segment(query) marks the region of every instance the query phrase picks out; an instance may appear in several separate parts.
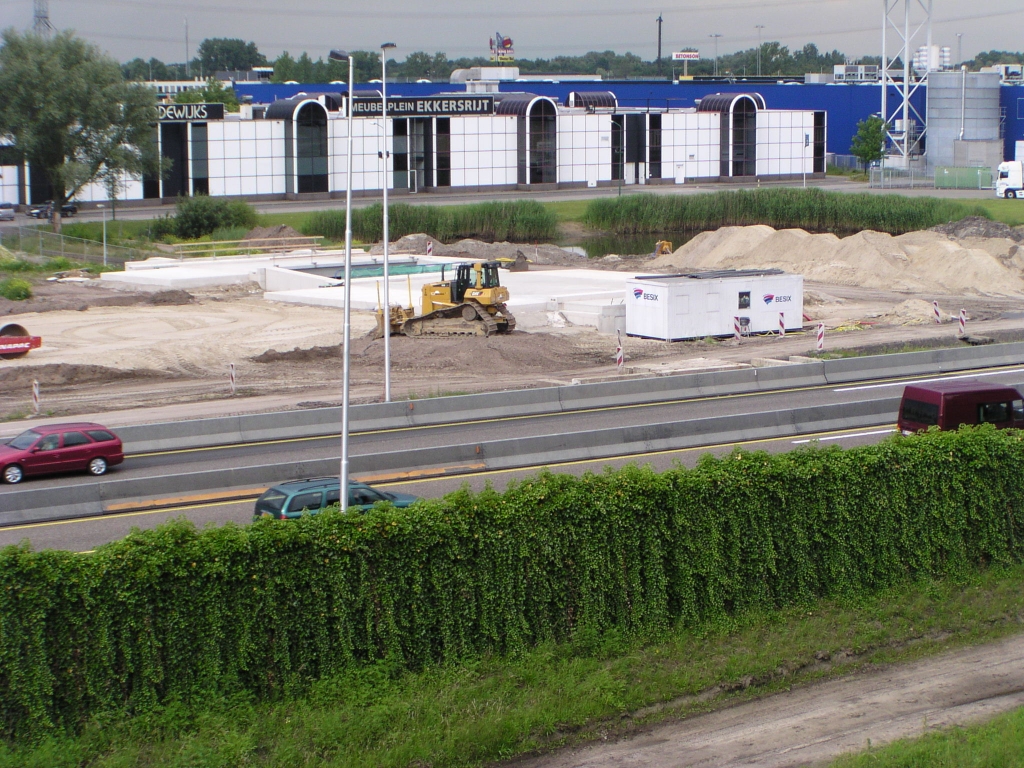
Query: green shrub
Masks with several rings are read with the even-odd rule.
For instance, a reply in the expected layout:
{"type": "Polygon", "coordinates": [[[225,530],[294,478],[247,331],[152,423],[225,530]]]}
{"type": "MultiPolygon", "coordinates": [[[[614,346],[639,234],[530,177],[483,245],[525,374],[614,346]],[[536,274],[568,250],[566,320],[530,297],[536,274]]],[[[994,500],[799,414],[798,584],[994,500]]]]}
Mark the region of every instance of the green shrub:
{"type": "Polygon", "coordinates": [[[896,195],[848,194],[811,189],[777,188],[718,192],[685,196],[642,194],[591,200],[583,217],[587,225],[621,234],[658,234],[672,232],[713,230],[720,227],[765,224],[777,229],[802,228],[810,231],[843,234],[869,229],[896,235],[959,220],[968,216],[992,217],[983,207],[950,200],[923,197],[913,198],[896,195]]]}
{"type": "Polygon", "coordinates": [[[0,281],[0,296],[11,301],[19,301],[26,300],[32,297],[32,291],[31,284],[26,280],[18,278],[8,278],[0,281]]]}
{"type": "Polygon", "coordinates": [[[134,533],[89,555],[10,546],[0,553],[0,733],[18,739],[50,729],[73,729],[100,711],[147,712],[161,704],[241,692],[262,700],[302,691],[311,681],[377,660],[399,669],[520,651],[539,644],[614,630],[626,637],[650,637],[668,625],[696,626],[749,609],[774,609],[819,598],[869,594],[921,576],[963,575],[982,564],[1021,562],[1024,551],[1024,434],[985,428],[893,438],[880,445],[851,449],[810,449],[781,454],[739,452],[662,473],[634,467],[583,477],[543,474],[499,493],[462,491],[403,510],[378,508],[365,515],[328,512],[290,522],[268,520],[199,531],[185,520],[134,533]]]}
{"type": "Polygon", "coordinates": [[[258,217],[253,207],[243,201],[229,201],[204,195],[198,195],[193,197],[178,199],[174,221],[174,234],[183,239],[191,240],[210,235],[219,228],[232,227],[244,227],[248,230],[256,225],[258,217]]]}
{"type": "MultiPolygon", "coordinates": [[[[557,221],[555,214],[537,201],[506,201],[459,206],[440,206],[397,204],[389,206],[389,235],[392,240],[411,234],[425,233],[443,242],[452,242],[465,237],[493,241],[507,240],[520,242],[533,241],[551,238],[556,233],[557,221]]],[[[342,209],[314,212],[307,220],[302,229],[305,235],[321,235],[331,240],[342,241],[345,236],[345,214],[342,209]]],[[[378,242],[383,238],[382,205],[374,205],[353,211],[353,237],[364,242],[378,242]]]]}

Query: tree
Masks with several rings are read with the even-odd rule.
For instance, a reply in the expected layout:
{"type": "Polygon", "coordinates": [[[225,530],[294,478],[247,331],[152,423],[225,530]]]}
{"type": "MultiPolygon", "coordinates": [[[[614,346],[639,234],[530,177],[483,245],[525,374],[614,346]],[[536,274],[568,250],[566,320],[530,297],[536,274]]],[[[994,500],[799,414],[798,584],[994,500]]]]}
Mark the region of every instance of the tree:
{"type": "Polygon", "coordinates": [[[183,104],[196,103],[222,103],[229,112],[239,112],[239,103],[233,88],[224,85],[211,77],[203,87],[180,92],[175,97],[175,103],[183,104]]]}
{"type": "Polygon", "coordinates": [[[850,152],[860,160],[866,169],[870,164],[880,160],[884,157],[886,138],[886,123],[877,114],[857,123],[857,131],[851,143],[850,152]]]}
{"type": "Polygon", "coordinates": [[[249,42],[239,39],[217,38],[207,38],[200,43],[197,53],[203,72],[212,75],[218,71],[249,70],[256,66],[262,66],[267,64],[267,59],[258,49],[254,42],[249,42]]]}
{"type": "Polygon", "coordinates": [[[159,173],[161,165],[152,131],[158,120],[155,91],[140,83],[125,81],[118,63],[69,31],[60,33],[50,39],[9,29],[3,32],[0,50],[0,135],[10,135],[18,152],[28,160],[34,172],[42,172],[52,187],[54,231],[60,231],[61,207],[87,184],[111,174],[159,173]]]}

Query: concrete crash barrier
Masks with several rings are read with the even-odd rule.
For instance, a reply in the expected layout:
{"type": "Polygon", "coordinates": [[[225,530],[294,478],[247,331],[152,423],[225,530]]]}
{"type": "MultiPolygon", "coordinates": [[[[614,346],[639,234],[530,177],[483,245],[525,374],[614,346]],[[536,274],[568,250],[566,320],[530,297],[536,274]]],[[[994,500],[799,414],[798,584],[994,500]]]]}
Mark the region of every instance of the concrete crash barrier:
{"type": "MultiPolygon", "coordinates": [[[[350,413],[352,432],[451,423],[455,414],[459,422],[571,411],[630,404],[638,404],[843,383],[1024,363],[1024,342],[820,361],[775,367],[730,370],[577,385],[353,406],[350,413]]],[[[131,454],[272,440],[332,435],[340,433],[341,408],[335,407],[132,426],[117,429],[131,454]]]]}
{"type": "MultiPolygon", "coordinates": [[[[743,441],[793,436],[811,432],[875,426],[895,421],[900,397],[777,411],[770,411],[656,424],[370,454],[352,455],[349,468],[353,476],[419,471],[426,475],[439,468],[450,474],[468,470],[501,469],[613,457],[743,441]]],[[[37,489],[25,488],[0,495],[0,525],[102,515],[109,504],[119,500],[177,496],[211,490],[262,486],[297,478],[335,475],[340,467],[338,457],[119,480],[115,477],[96,482],[37,489]]]]}

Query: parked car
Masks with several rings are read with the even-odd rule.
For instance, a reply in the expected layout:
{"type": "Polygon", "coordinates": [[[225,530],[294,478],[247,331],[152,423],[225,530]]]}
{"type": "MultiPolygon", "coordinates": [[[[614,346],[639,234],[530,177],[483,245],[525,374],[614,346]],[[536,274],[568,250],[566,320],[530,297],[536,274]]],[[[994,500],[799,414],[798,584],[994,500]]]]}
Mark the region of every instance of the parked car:
{"type": "Polygon", "coordinates": [[[69,423],[34,427],[22,433],[6,444],[0,446],[0,475],[6,483],[20,483],[25,476],[74,471],[86,471],[95,476],[103,475],[109,467],[122,463],[124,459],[122,441],[111,431],[102,425],[94,423],[69,423]]]}
{"type": "MultiPolygon", "coordinates": [[[[39,219],[49,219],[52,214],[52,200],[45,203],[31,206],[27,212],[28,216],[39,219]]],[[[77,205],[69,202],[62,205],[62,217],[70,217],[75,215],[78,211],[77,205]]]]}
{"type": "Polygon", "coordinates": [[[945,430],[956,429],[963,425],[993,424],[998,428],[1024,428],[1024,396],[1015,388],[1003,385],[970,380],[955,380],[909,385],[905,387],[900,407],[897,428],[906,435],[925,430],[932,426],[945,430]]]}
{"type": "Polygon", "coordinates": [[[16,212],[15,205],[10,202],[0,202],[0,221],[14,221],[16,212]]]}
{"type": "MultiPolygon", "coordinates": [[[[270,487],[260,496],[255,505],[253,520],[265,517],[280,519],[291,519],[300,517],[304,513],[314,514],[325,508],[340,502],[339,477],[330,477],[286,482],[270,487]]],[[[349,481],[349,509],[369,510],[375,503],[387,501],[399,508],[408,507],[420,498],[416,496],[379,490],[361,482],[349,481]]]]}

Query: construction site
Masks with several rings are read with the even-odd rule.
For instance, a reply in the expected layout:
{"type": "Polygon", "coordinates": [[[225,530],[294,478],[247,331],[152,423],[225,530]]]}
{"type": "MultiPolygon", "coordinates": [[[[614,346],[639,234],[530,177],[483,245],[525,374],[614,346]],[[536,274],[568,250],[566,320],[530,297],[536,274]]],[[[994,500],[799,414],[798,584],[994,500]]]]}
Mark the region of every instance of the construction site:
{"type": "MultiPolygon", "coordinates": [[[[986,220],[967,220],[947,227],[895,237],[867,230],[845,238],[763,226],[729,227],[700,234],[682,246],[658,255],[612,255],[593,260],[557,246],[463,241],[447,245],[420,234],[390,244],[391,353],[394,397],[413,398],[750,366],[779,365],[817,353],[815,330],[824,324],[824,355],[962,345],[957,319],[963,309],[971,340],[1023,339],[1024,232],[986,220]],[[729,331],[672,343],[629,335],[625,322],[629,279],[640,276],[692,274],[712,270],[775,270],[803,277],[802,312],[784,334],[743,330],[738,339],[729,331]],[[459,265],[490,264],[496,267],[490,279],[500,286],[506,318],[488,332],[463,319],[461,303],[455,322],[472,326],[453,335],[406,336],[397,322],[422,313],[424,286],[456,281],[459,265]],[[620,339],[624,364],[615,364],[620,339]]],[[[41,283],[28,301],[0,300],[0,317],[43,339],[40,347],[21,357],[0,361],[0,412],[8,419],[30,413],[32,381],[39,382],[42,414],[53,416],[189,404],[189,416],[338,403],[343,309],[342,251],[305,248],[281,253],[208,259],[150,258],[98,278],[72,277],[41,283]]],[[[383,395],[383,348],[378,317],[383,298],[383,259],[380,245],[352,254],[352,395],[356,402],[378,401],[383,395]]]]}

